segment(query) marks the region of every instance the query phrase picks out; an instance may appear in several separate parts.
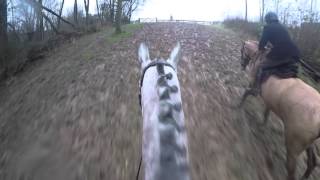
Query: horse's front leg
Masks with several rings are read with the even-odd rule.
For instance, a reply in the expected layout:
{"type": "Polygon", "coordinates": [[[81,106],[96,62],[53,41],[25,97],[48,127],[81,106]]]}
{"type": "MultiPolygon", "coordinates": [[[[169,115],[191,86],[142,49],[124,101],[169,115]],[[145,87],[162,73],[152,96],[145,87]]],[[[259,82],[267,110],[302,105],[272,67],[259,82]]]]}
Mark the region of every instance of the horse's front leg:
{"type": "Polygon", "coordinates": [[[285,139],[287,155],[286,163],[287,175],[287,180],[296,180],[295,174],[296,170],[297,158],[298,157],[300,153],[299,149],[301,149],[300,145],[301,145],[297,140],[293,138],[292,134],[291,134],[287,131],[289,131],[287,128],[286,132],[285,139]]]}
{"type": "Polygon", "coordinates": [[[256,90],[252,88],[248,89],[246,89],[246,90],[242,96],[240,103],[238,106],[238,107],[242,107],[244,103],[244,102],[247,98],[249,95],[256,96],[257,96],[256,90]]]}
{"type": "Polygon", "coordinates": [[[270,111],[270,109],[266,107],[264,113],[264,115],[263,119],[264,117],[263,121],[263,125],[266,125],[267,122],[269,117],[270,111]]]}
{"type": "Polygon", "coordinates": [[[295,174],[296,168],[296,166],[297,156],[293,155],[294,154],[287,153],[287,162],[286,166],[288,175],[287,176],[287,180],[296,180],[295,174]]]}
{"type": "Polygon", "coordinates": [[[308,179],[314,169],[317,165],[316,158],[316,156],[314,152],[315,145],[312,145],[306,149],[307,159],[307,168],[304,174],[301,179],[301,180],[305,180],[308,179]]]}

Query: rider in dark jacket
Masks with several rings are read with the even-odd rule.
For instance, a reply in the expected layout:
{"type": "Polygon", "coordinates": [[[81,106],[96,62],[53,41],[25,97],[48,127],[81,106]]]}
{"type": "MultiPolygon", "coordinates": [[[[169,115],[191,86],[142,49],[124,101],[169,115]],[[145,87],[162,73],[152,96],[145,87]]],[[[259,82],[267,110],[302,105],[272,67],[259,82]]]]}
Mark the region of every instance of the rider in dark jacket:
{"type": "Polygon", "coordinates": [[[298,48],[297,47],[293,42],[290,37],[288,32],[285,27],[280,24],[278,18],[276,14],[272,12],[266,13],[265,20],[267,24],[266,26],[265,24],[263,31],[262,36],[259,43],[259,50],[264,50],[264,49],[268,42],[270,42],[273,46],[270,53],[267,56],[268,59],[279,61],[282,61],[288,58],[289,58],[293,61],[297,61],[300,57],[300,53],[298,48]]]}
{"type": "Polygon", "coordinates": [[[263,82],[271,75],[275,75],[281,78],[297,77],[298,68],[297,63],[300,57],[300,53],[298,48],[292,41],[288,32],[285,27],[280,24],[277,16],[274,12],[270,12],[265,15],[265,20],[267,24],[264,27],[263,31],[262,36],[259,43],[259,49],[261,52],[265,50],[265,46],[266,46],[268,42],[272,45],[271,51],[267,54],[266,59],[260,66],[257,72],[256,81],[254,85],[260,94],[260,87],[263,82]]]}

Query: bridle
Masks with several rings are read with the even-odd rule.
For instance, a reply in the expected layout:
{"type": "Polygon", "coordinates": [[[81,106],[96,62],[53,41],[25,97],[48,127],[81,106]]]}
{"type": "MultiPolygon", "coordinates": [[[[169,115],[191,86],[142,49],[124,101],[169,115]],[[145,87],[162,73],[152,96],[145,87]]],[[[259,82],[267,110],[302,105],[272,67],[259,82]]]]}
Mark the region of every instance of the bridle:
{"type": "Polygon", "coordinates": [[[147,66],[143,68],[141,76],[139,83],[139,96],[138,94],[140,108],[142,108],[141,99],[141,89],[143,85],[144,76],[146,72],[149,68],[154,66],[161,65],[170,67],[175,71],[177,70],[169,63],[164,60],[156,60],[154,61],[153,61],[147,65],[147,66]]]}

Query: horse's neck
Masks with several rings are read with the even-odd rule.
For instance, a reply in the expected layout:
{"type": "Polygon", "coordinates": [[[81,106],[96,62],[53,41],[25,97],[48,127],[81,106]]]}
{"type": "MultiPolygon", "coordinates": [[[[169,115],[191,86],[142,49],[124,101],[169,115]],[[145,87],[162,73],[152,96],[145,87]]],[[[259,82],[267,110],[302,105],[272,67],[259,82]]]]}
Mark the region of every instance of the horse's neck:
{"type": "Polygon", "coordinates": [[[171,72],[173,78],[169,80],[159,77],[156,68],[151,68],[146,72],[144,82],[142,89],[143,122],[143,157],[145,164],[145,179],[148,180],[174,179],[181,180],[189,180],[189,175],[187,169],[188,165],[186,132],[184,122],[184,117],[182,109],[179,83],[174,71],[169,67],[165,67],[165,73],[171,72]]]}

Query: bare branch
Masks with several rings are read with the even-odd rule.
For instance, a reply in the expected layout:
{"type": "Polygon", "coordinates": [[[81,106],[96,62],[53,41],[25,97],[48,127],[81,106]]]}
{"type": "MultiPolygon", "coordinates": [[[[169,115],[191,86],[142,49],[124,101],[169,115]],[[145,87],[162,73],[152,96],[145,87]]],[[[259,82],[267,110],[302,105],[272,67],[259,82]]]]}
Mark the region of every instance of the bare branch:
{"type": "MultiPolygon", "coordinates": [[[[60,8],[59,14],[60,18],[62,16],[62,12],[64,4],[64,0],[62,0],[62,2],[60,8]]],[[[61,28],[60,27],[60,19],[59,17],[57,25],[57,29],[61,28]]],[[[50,23],[50,22],[49,21],[49,23],[50,23]]]]}
{"type": "Polygon", "coordinates": [[[74,28],[75,28],[74,24],[73,24],[70,22],[66,20],[50,9],[40,4],[34,0],[29,0],[27,1],[35,7],[38,7],[39,9],[39,7],[54,15],[60,19],[64,22],[68,24],[74,28]]]}
{"type": "Polygon", "coordinates": [[[53,23],[50,19],[51,18],[48,18],[43,12],[42,15],[46,21],[50,24],[51,28],[53,29],[56,34],[59,34],[59,32],[57,28],[56,29],[53,23]]]}

